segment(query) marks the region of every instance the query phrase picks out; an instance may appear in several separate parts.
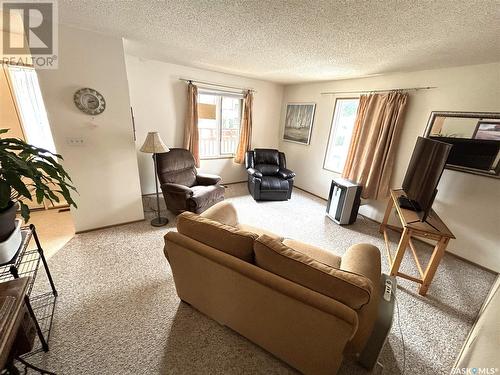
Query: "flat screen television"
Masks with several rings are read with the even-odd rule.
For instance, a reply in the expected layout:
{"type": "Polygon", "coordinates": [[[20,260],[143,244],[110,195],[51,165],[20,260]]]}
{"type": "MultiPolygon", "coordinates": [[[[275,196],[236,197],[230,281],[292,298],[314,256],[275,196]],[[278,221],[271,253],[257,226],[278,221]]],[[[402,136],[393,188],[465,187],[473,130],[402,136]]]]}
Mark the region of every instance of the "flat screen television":
{"type": "Polygon", "coordinates": [[[401,206],[418,212],[421,221],[425,221],[431,209],[435,197],[437,193],[437,187],[448,158],[452,145],[444,142],[438,141],[428,138],[418,137],[411,159],[406,172],[402,187],[405,193],[406,197],[402,197],[399,202],[401,206]]]}

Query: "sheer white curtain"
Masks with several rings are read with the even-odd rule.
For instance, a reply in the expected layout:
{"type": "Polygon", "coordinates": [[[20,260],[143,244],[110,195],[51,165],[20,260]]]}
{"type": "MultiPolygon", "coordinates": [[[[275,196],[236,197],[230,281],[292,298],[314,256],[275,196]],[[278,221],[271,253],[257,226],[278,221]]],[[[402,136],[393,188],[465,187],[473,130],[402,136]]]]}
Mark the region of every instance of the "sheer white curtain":
{"type": "Polygon", "coordinates": [[[9,66],[8,70],[20,117],[27,142],[37,147],[43,148],[54,153],[56,151],[42,96],[36,72],[33,68],[18,66],[9,66]]]}

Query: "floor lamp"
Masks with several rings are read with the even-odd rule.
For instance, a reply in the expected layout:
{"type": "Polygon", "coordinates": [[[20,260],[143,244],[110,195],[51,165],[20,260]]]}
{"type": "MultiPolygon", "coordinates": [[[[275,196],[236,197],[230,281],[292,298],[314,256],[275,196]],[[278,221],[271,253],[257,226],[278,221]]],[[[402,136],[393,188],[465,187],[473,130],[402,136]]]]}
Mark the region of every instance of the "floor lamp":
{"type": "Polygon", "coordinates": [[[168,222],[168,218],[160,216],[160,201],[158,189],[157,176],[157,154],[161,153],[165,153],[170,151],[168,147],[164,143],[158,133],[159,132],[149,132],[143,145],[140,150],[141,152],[148,153],[152,153],[153,160],[154,164],[155,180],[156,195],[157,203],[157,217],[151,221],[151,225],[156,227],[165,226],[168,222]]]}

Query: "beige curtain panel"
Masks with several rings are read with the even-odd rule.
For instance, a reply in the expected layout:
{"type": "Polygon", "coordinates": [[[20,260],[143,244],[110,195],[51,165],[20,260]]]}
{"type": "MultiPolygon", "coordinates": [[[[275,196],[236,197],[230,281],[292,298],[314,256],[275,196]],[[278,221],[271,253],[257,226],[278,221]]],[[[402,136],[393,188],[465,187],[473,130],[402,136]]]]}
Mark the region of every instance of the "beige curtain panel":
{"type": "Polygon", "coordinates": [[[362,197],[366,199],[382,199],[388,196],[395,155],[403,122],[403,117],[408,97],[408,93],[396,92],[391,92],[387,94],[379,94],[361,95],[352,138],[346,163],[341,177],[355,181],[363,185],[362,197]]]}
{"type": "Polygon", "coordinates": [[[253,116],[252,112],[253,104],[253,94],[251,91],[247,91],[244,96],[243,105],[243,112],[240,129],[240,134],[239,141],[236,152],[234,160],[236,163],[243,164],[245,160],[245,152],[251,149],[252,120],[253,116]]]}
{"type": "Polygon", "coordinates": [[[195,161],[196,167],[200,167],[199,144],[198,119],[198,91],[197,86],[190,82],[188,85],[188,97],[186,115],[185,119],[184,140],[183,147],[188,150],[193,154],[195,161]]]}

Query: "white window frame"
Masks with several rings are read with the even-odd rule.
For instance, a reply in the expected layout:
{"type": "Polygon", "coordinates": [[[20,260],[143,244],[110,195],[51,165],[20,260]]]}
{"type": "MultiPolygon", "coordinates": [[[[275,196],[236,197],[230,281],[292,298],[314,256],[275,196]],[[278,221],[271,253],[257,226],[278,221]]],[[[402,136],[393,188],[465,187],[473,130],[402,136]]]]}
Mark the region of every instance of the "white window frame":
{"type": "MultiPolygon", "coordinates": [[[[217,102],[219,109],[217,115],[219,119],[218,127],[219,135],[219,140],[218,155],[210,156],[200,156],[200,160],[206,160],[223,159],[234,158],[236,150],[232,153],[221,153],[222,133],[222,101],[224,97],[236,98],[240,100],[240,126],[238,129],[238,139],[241,129],[241,121],[243,113],[243,94],[235,93],[231,93],[222,91],[203,89],[198,90],[198,95],[210,95],[218,97],[217,102]]],[[[201,138],[199,138],[200,143],[201,138]]]]}
{"type": "MultiPolygon", "coordinates": [[[[336,128],[334,125],[335,117],[338,106],[339,101],[344,100],[358,100],[358,107],[359,105],[360,96],[356,97],[339,97],[335,99],[335,103],[331,121],[330,126],[330,130],[329,132],[327,146],[325,151],[323,165],[323,169],[334,173],[341,174],[343,170],[337,171],[326,167],[326,165],[327,159],[330,148],[330,143],[333,139],[332,137],[332,133],[335,134],[336,128]]],[[[342,170],[344,168],[345,164],[342,166],[342,170]]]]}
{"type": "Polygon", "coordinates": [[[27,142],[33,145],[47,150],[55,154],[56,150],[51,129],[43,99],[35,68],[19,65],[7,65],[8,79],[19,116],[22,131],[27,142]]]}

